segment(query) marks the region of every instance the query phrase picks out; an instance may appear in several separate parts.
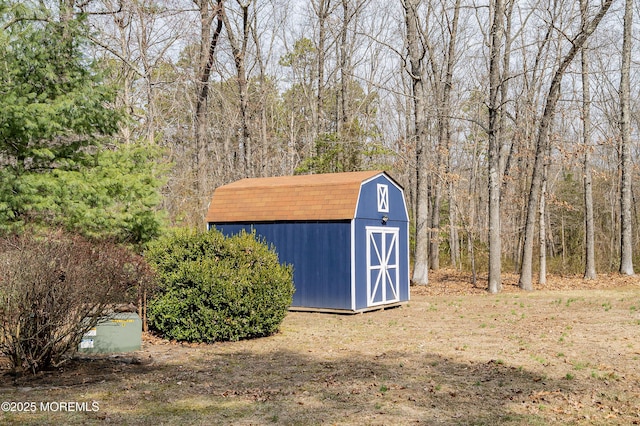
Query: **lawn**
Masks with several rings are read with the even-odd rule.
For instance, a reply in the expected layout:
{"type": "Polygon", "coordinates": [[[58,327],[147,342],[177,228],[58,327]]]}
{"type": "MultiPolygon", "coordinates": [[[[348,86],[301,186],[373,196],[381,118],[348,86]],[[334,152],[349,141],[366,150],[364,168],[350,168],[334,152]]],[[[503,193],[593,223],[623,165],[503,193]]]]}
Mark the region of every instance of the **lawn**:
{"type": "Polygon", "coordinates": [[[202,345],[177,344],[146,335],[142,350],[133,354],[73,360],[58,370],[16,379],[5,373],[0,379],[1,400],[14,402],[14,408],[36,408],[32,411],[0,413],[0,424],[81,424],[182,425],[186,424],[255,425],[371,424],[376,425],[431,424],[510,424],[514,425],[573,424],[640,424],[640,279],[602,276],[594,283],[554,276],[544,289],[525,294],[515,288],[513,277],[505,278],[505,291],[495,296],[470,285],[464,275],[444,270],[433,275],[430,288],[412,288],[411,302],[399,308],[354,315],[288,313],[279,334],[263,339],[202,345]]]}

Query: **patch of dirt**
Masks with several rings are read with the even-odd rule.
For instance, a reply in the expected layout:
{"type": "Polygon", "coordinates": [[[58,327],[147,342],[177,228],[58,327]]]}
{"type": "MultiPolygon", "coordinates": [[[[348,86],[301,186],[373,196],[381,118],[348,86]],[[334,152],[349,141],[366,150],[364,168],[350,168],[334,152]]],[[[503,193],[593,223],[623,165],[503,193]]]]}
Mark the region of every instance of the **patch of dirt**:
{"type": "Polygon", "coordinates": [[[429,287],[412,287],[411,301],[402,307],[356,315],[289,312],[278,334],[262,339],[211,344],[181,344],[145,334],[142,351],[131,354],[74,359],[57,370],[15,379],[5,373],[0,379],[0,392],[4,401],[97,401],[98,411],[2,413],[0,424],[115,424],[146,425],[220,424],[243,425],[284,424],[400,425],[407,424],[515,424],[640,424],[640,278],[601,275],[594,282],[570,277],[549,277],[549,283],[532,293],[518,290],[516,275],[503,277],[503,292],[492,296],[485,291],[486,277],[479,277],[479,285],[473,288],[469,276],[449,269],[432,273],[429,287]]]}

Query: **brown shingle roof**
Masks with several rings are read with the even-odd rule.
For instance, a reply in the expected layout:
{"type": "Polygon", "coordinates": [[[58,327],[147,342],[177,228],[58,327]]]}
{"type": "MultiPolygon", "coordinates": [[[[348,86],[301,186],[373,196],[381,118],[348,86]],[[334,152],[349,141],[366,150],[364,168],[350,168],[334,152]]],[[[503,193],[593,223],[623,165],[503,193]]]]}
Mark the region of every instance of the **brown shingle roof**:
{"type": "Polygon", "coordinates": [[[354,218],[360,187],[362,182],[381,173],[380,171],[355,172],[243,179],[216,189],[208,210],[206,221],[215,223],[273,221],[320,220],[341,220],[354,218]]]}

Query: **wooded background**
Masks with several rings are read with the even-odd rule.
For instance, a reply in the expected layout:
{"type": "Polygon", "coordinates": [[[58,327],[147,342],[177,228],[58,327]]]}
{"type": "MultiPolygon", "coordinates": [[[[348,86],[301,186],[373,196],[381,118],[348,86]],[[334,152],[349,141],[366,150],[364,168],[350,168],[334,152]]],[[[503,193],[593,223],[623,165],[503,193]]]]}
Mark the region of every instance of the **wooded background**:
{"type": "MultiPolygon", "coordinates": [[[[543,283],[547,272],[595,276],[596,271],[632,274],[640,236],[635,188],[639,180],[638,150],[640,59],[637,18],[640,3],[629,0],[454,0],[62,0],[58,3],[45,0],[26,3],[37,19],[61,20],[67,14],[85,18],[87,43],[83,45],[83,56],[103,72],[103,82],[118,89],[110,105],[127,113],[113,137],[121,144],[161,148],[153,162],[168,173],[158,208],[166,211],[170,226],[203,226],[205,210],[215,187],[241,178],[370,169],[387,169],[404,187],[413,222],[414,284],[428,284],[428,271],[445,266],[470,270],[474,281],[488,275],[488,290],[499,292],[501,271],[517,271],[522,289],[533,289],[533,274],[543,283]]],[[[4,15],[5,32],[14,24],[4,15]]]]}

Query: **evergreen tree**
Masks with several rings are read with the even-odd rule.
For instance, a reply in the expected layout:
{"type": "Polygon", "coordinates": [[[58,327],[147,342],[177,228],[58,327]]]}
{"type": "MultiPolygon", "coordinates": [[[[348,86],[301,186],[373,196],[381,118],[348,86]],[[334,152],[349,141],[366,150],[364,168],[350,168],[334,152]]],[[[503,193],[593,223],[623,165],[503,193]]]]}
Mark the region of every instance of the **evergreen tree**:
{"type": "Polygon", "coordinates": [[[54,12],[0,0],[0,231],[19,230],[27,221],[65,227],[89,235],[116,237],[121,240],[141,242],[156,234],[160,224],[153,211],[159,200],[157,189],[160,183],[149,157],[155,154],[141,147],[120,148],[113,141],[123,114],[113,108],[114,91],[103,83],[98,68],[85,57],[86,31],[82,16],[55,20],[54,12]]]}

